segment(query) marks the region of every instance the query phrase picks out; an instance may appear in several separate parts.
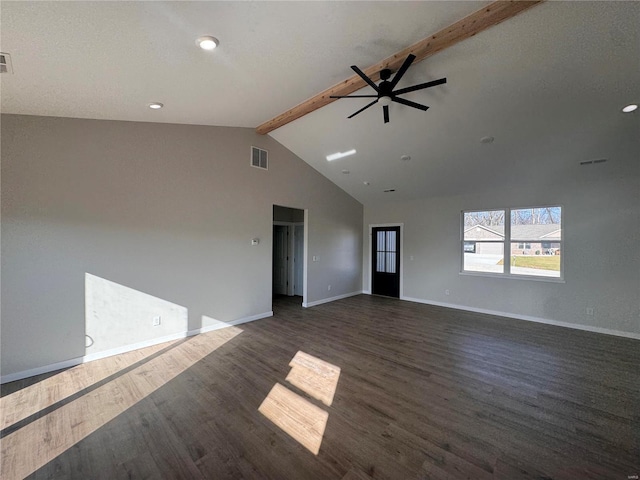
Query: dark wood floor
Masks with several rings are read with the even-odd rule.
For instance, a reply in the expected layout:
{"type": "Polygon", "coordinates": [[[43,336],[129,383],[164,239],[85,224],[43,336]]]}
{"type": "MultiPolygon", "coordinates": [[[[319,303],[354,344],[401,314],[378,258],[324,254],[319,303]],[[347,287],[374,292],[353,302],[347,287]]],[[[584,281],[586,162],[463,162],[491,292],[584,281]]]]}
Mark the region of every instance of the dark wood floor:
{"type": "MultiPolygon", "coordinates": [[[[627,479],[640,474],[640,341],[370,296],[359,296],[303,310],[298,299],[276,299],[274,317],[238,326],[242,332],[221,342],[217,348],[87,435],[27,477],[34,479],[95,479],[164,478],[332,480],[393,479],[474,479],[531,480],[627,479]],[[324,436],[317,457],[257,411],[277,382],[329,413],[324,436]],[[290,362],[299,350],[341,368],[331,407],[315,400],[286,381],[290,362]]],[[[77,394],[2,430],[5,440],[50,414],[61,403],[68,407],[78,400],[77,394]]],[[[67,420],[75,425],[102,413],[99,407],[80,409],[67,420]]],[[[189,347],[189,339],[155,351],[170,366],[172,352],[189,347]]],[[[10,453],[3,445],[3,478],[12,478],[10,453]]],[[[152,373],[143,369],[133,377],[144,383],[152,373]]],[[[18,391],[22,384],[8,385],[4,391],[18,391]]],[[[117,378],[117,373],[100,380],[103,384],[117,378]]],[[[46,434],[44,443],[57,441],[46,434]]]]}

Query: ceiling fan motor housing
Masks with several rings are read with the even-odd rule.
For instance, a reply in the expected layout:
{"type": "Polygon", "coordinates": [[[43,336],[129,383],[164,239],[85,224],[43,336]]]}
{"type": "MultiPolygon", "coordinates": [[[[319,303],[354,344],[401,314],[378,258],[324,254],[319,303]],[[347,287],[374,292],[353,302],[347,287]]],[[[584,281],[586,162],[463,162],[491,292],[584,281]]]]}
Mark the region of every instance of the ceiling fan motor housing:
{"type": "Polygon", "coordinates": [[[393,84],[386,80],[384,80],[379,84],[378,89],[379,87],[378,97],[386,96],[390,97],[394,97],[392,92],[393,88],[393,84]]]}
{"type": "Polygon", "coordinates": [[[384,69],[380,71],[380,76],[381,80],[387,80],[391,77],[392,71],[389,69],[384,69]]]}

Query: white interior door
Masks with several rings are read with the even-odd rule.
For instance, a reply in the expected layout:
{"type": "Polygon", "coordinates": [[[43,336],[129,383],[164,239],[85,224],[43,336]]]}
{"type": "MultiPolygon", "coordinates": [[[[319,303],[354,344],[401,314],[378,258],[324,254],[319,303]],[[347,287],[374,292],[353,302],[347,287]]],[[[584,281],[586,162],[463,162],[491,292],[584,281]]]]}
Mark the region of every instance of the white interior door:
{"type": "Polygon", "coordinates": [[[273,246],[273,293],[287,295],[288,277],[288,244],[287,239],[288,227],[279,225],[274,225],[273,246]]]}

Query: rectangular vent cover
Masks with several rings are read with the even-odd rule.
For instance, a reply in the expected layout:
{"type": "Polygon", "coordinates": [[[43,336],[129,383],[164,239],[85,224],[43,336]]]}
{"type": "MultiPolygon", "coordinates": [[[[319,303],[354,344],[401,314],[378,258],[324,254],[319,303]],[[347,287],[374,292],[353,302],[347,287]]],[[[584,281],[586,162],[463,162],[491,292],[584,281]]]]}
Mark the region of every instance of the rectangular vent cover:
{"type": "Polygon", "coordinates": [[[607,159],[602,158],[604,159],[590,160],[586,161],[582,161],[581,160],[580,165],[584,165],[599,164],[607,162],[607,159]]]}
{"type": "Polygon", "coordinates": [[[268,168],[268,151],[252,146],[251,149],[251,166],[267,170],[268,168]]]}
{"type": "Polygon", "coordinates": [[[13,73],[13,72],[10,55],[6,53],[1,53],[0,51],[0,73],[13,73]]]}

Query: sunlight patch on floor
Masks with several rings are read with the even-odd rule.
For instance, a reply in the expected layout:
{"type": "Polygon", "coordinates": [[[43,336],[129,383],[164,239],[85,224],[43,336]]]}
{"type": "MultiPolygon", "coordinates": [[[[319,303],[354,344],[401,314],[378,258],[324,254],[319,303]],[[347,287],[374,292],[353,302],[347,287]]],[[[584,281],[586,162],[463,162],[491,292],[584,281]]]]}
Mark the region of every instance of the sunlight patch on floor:
{"type": "Polygon", "coordinates": [[[340,374],[340,368],[311,355],[298,351],[289,364],[292,368],[286,379],[290,383],[326,405],[331,406],[340,374]]]}
{"type": "Polygon", "coordinates": [[[259,408],[260,412],[277,426],[288,434],[311,452],[317,455],[321,445],[328,417],[328,413],[280,384],[276,383],[259,408]]]}
{"type": "MultiPolygon", "coordinates": [[[[2,467],[2,478],[6,480],[25,478],[104,425],[118,416],[229,341],[242,332],[238,327],[231,327],[196,336],[180,343],[170,350],[157,356],[101,386],[20,428],[2,439],[0,463],[2,467]]],[[[14,394],[7,397],[17,399],[14,394]]],[[[55,391],[56,387],[52,385],[51,390],[55,391]]]]}
{"type": "Polygon", "coordinates": [[[118,372],[139,362],[181,340],[176,341],[159,344],[121,354],[108,361],[95,361],[86,363],[70,368],[22,389],[0,398],[0,431],[93,385],[118,372]]]}
{"type": "MultiPolygon", "coordinates": [[[[276,383],[258,409],[264,416],[314,454],[318,454],[323,438],[328,418],[328,413],[308,400],[280,384],[276,383]]],[[[285,380],[310,396],[328,406],[332,404],[340,374],[340,368],[299,350],[289,364],[291,370],[285,380]]]]}

